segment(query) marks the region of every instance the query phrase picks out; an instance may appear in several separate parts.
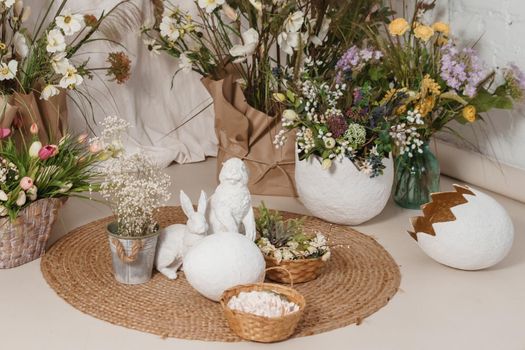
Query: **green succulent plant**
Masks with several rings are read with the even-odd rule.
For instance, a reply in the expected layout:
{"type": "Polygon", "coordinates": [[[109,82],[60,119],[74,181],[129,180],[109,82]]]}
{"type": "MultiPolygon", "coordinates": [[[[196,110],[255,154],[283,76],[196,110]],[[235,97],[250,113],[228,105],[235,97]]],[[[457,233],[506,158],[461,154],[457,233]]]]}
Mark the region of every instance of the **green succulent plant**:
{"type": "Polygon", "coordinates": [[[256,229],[261,238],[267,238],[271,244],[278,248],[286,245],[288,241],[304,236],[303,230],[304,218],[301,218],[284,220],[281,214],[277,211],[268,209],[263,201],[259,207],[259,214],[256,220],[256,229]]]}

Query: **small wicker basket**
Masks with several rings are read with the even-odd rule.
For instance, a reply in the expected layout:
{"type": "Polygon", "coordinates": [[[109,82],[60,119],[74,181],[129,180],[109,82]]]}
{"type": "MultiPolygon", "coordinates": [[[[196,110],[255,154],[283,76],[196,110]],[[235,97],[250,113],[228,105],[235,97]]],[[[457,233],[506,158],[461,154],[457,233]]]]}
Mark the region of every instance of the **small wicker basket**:
{"type": "Polygon", "coordinates": [[[16,219],[12,222],[10,218],[4,218],[0,219],[0,269],[6,269],[16,267],[34,260],[42,256],[45,250],[52,226],[56,219],[58,210],[64,201],[56,198],[47,198],[36,201],[21,211],[16,219]]]}
{"type": "Polygon", "coordinates": [[[294,283],[302,283],[314,280],[320,275],[325,264],[325,263],[321,258],[293,260],[283,260],[280,262],[271,257],[265,256],[266,265],[268,268],[275,267],[282,267],[282,269],[272,269],[267,272],[267,278],[273,281],[281,283],[289,283],[293,280],[294,283]]]}
{"type": "MultiPolygon", "coordinates": [[[[289,338],[294,332],[304,311],[306,304],[304,297],[299,292],[292,288],[293,284],[289,287],[270,283],[259,283],[257,284],[239,285],[225,291],[222,296],[220,302],[229,325],[233,332],[243,339],[257,342],[268,343],[281,341],[289,338]],[[241,292],[249,292],[252,291],[270,291],[283,296],[299,306],[299,311],[280,317],[274,318],[265,317],[229,309],[228,304],[229,300],[241,292]]],[[[277,267],[267,269],[267,272],[283,268],[277,267]]]]}

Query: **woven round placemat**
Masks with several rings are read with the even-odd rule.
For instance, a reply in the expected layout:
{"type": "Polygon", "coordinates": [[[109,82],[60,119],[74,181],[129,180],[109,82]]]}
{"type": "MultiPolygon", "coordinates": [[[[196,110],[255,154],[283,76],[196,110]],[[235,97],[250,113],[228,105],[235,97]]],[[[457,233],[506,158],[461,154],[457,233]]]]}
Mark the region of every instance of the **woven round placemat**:
{"type": "MultiPolygon", "coordinates": [[[[114,324],[165,337],[212,341],[241,341],[229,329],[219,304],[210,301],[199,295],[187,282],[182,272],[177,280],[171,281],[156,271],[151,281],[142,285],[130,286],[120,284],[113,278],[108,240],[105,227],[113,218],[105,218],[78,228],[55,243],[42,259],[41,266],[44,277],[57,294],[74,307],[85,313],[114,324]]],[[[304,227],[313,232],[319,231],[327,236],[332,247],[332,256],[321,276],[313,281],[294,286],[305,297],[307,306],[294,337],[313,335],[357,323],[386,305],[399,288],[401,278],[399,268],[391,256],[372,238],[347,227],[333,225],[308,216],[304,227]]],[[[186,218],[180,207],[166,207],[161,210],[158,218],[161,226],[185,222],[186,218]]],[[[298,215],[282,212],[286,219],[298,215]]]]}

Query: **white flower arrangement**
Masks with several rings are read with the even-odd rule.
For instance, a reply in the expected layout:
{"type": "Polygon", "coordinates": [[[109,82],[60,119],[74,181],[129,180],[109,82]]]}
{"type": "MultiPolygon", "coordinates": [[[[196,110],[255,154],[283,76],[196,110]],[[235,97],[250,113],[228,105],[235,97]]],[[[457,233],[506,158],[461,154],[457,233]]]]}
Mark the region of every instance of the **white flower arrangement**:
{"type": "Polygon", "coordinates": [[[100,137],[91,139],[90,144],[93,152],[100,152],[103,158],[112,158],[102,170],[104,178],[100,186],[100,192],[103,198],[108,201],[117,219],[118,227],[118,235],[126,237],[140,237],[156,232],[158,228],[154,215],[161,206],[168,201],[171,195],[168,190],[171,184],[170,177],[166,174],[143,153],[139,153],[131,155],[125,153],[122,142],[122,138],[130,126],[129,122],[114,116],[109,116],[101,123],[103,127],[100,137]]]}
{"type": "Polygon", "coordinates": [[[112,8],[106,10],[99,16],[71,12],[67,7],[69,0],[52,0],[42,12],[43,16],[39,16],[33,30],[29,29],[25,23],[31,16],[31,8],[24,5],[23,0],[2,0],[0,4],[0,24],[4,30],[0,43],[0,94],[9,95],[15,92],[28,93],[32,91],[39,91],[41,99],[47,100],[59,93],[59,89],[77,89],[87,79],[91,79],[99,71],[105,71],[112,81],[123,83],[130,77],[130,61],[123,52],[108,52],[107,67],[92,67],[87,60],[76,53],[84,46],[94,41],[114,41],[107,37],[107,22],[111,22],[113,34],[120,29],[131,30],[138,17],[138,8],[128,0],[121,1],[112,8]],[[53,6],[60,9],[54,17],[49,17],[53,6]]]}
{"type": "Polygon", "coordinates": [[[118,225],[118,234],[127,237],[139,237],[148,235],[157,231],[158,227],[154,215],[158,208],[168,201],[170,197],[168,190],[171,184],[169,176],[161,171],[143,152],[132,155],[123,155],[113,160],[105,170],[105,178],[101,185],[100,191],[104,199],[108,200],[117,219],[118,225]]]}

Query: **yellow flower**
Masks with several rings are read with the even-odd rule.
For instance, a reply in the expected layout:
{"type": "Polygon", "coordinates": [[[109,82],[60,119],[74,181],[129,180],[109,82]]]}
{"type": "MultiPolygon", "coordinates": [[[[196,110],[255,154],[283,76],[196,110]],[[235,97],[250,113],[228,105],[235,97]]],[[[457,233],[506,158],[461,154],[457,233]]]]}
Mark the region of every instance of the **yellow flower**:
{"type": "Polygon", "coordinates": [[[438,46],[442,46],[446,45],[449,41],[448,37],[446,36],[439,36],[437,40],[437,44],[438,46]]]}
{"type": "Polygon", "coordinates": [[[419,104],[416,105],[416,108],[423,117],[424,117],[434,109],[436,100],[432,95],[421,100],[419,104]]]}
{"type": "Polygon", "coordinates": [[[393,88],[391,88],[385,95],[381,101],[380,100],[380,105],[382,105],[392,100],[397,91],[397,89],[393,88]]]}
{"type": "Polygon", "coordinates": [[[436,32],[444,34],[446,36],[448,36],[450,32],[450,28],[448,24],[441,22],[437,22],[432,25],[432,29],[436,32]]]}
{"type": "Polygon", "coordinates": [[[400,36],[406,33],[410,28],[410,26],[408,22],[403,18],[398,18],[394,20],[389,24],[388,28],[391,35],[396,35],[400,36]]]}
{"type": "Polygon", "coordinates": [[[471,123],[475,122],[477,118],[476,113],[476,108],[470,104],[463,109],[463,118],[469,122],[471,123]]]}
{"type": "Polygon", "coordinates": [[[1,42],[0,43],[0,50],[2,51],[6,49],[7,47],[5,43],[1,42]]]}
{"type": "Polygon", "coordinates": [[[422,81],[421,90],[422,96],[426,96],[429,91],[432,95],[440,95],[441,93],[440,86],[433,78],[432,79],[428,73],[427,75],[425,75],[422,81]]]}
{"type": "Polygon", "coordinates": [[[415,37],[425,42],[426,42],[434,35],[434,31],[431,27],[424,25],[419,25],[414,29],[414,33],[415,37]]]}
{"type": "Polygon", "coordinates": [[[398,107],[395,113],[397,114],[395,115],[403,115],[405,114],[407,110],[407,106],[405,105],[401,105],[403,106],[398,107]]]}

